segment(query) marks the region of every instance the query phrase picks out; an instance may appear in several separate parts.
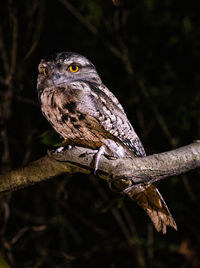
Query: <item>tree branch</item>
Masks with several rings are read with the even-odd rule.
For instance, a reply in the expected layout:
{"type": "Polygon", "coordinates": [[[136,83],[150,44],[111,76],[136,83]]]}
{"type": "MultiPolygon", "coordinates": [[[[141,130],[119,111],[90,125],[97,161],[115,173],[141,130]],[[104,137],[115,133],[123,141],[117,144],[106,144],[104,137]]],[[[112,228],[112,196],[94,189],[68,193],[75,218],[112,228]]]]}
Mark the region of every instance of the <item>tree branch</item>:
{"type": "MultiPolygon", "coordinates": [[[[151,155],[143,158],[109,159],[103,156],[101,157],[97,176],[112,183],[116,184],[117,188],[120,192],[131,185],[139,186],[141,184],[147,184],[155,182],[170,176],[181,174],[193,169],[200,167],[200,142],[197,141],[189,145],[177,149],[162,153],[151,155]]],[[[84,173],[89,174],[93,172],[93,169],[91,164],[96,151],[91,149],[79,147],[74,147],[69,150],[64,150],[60,152],[52,151],[45,156],[35,161],[30,163],[25,167],[13,170],[5,174],[0,175],[0,192],[9,191],[24,187],[64,174],[84,173]]]]}

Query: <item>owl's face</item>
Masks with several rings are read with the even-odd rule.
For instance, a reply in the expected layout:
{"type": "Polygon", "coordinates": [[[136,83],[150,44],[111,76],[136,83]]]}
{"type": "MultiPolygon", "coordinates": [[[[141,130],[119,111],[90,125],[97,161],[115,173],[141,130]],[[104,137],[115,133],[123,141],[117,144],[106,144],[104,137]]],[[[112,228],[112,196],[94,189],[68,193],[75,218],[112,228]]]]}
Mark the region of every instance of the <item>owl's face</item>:
{"type": "Polygon", "coordinates": [[[39,65],[38,69],[38,73],[37,86],[38,92],[40,95],[45,88],[50,88],[66,83],[70,83],[77,80],[89,81],[90,82],[101,83],[101,80],[93,64],[85,57],[79,54],[72,52],[63,52],[61,53],[57,53],[53,55],[49,56],[44,59],[42,59],[39,65]]]}

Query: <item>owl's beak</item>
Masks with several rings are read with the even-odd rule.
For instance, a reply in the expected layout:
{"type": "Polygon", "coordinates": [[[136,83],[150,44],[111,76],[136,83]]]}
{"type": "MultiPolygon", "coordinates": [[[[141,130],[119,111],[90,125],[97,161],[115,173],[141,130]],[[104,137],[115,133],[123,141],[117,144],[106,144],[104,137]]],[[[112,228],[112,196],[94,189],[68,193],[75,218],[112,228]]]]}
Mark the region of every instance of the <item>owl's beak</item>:
{"type": "Polygon", "coordinates": [[[64,83],[65,81],[66,83],[66,77],[65,77],[62,75],[58,74],[54,74],[52,77],[52,81],[55,86],[57,86],[64,83]]]}

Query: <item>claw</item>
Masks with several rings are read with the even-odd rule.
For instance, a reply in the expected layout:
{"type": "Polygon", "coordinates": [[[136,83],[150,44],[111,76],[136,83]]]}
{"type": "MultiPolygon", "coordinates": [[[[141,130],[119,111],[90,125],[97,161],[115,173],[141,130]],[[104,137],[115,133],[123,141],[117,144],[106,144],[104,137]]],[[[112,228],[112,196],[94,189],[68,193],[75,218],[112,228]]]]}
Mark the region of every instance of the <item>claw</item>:
{"type": "Polygon", "coordinates": [[[63,151],[64,147],[62,146],[58,148],[54,151],[57,153],[59,153],[63,151]]]}
{"type": "Polygon", "coordinates": [[[72,149],[72,146],[70,145],[66,145],[68,146],[63,146],[56,148],[55,152],[57,153],[61,153],[65,148],[68,150],[72,149]]]}
{"type": "Polygon", "coordinates": [[[94,157],[93,161],[94,171],[94,175],[96,175],[98,168],[98,166],[101,155],[105,153],[105,147],[103,146],[101,146],[98,150],[94,157]]]}
{"type": "Polygon", "coordinates": [[[73,146],[71,145],[67,145],[67,150],[71,150],[73,146]]]}

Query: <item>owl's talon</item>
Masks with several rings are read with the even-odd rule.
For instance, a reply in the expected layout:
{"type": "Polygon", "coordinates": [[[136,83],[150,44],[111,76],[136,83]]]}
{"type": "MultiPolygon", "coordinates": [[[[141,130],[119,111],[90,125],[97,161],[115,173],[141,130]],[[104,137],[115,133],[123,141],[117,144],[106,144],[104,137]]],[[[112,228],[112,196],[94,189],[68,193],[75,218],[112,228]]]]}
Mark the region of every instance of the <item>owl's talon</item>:
{"type": "Polygon", "coordinates": [[[66,148],[67,146],[67,150],[71,150],[73,146],[71,145],[67,145],[66,148]]]}
{"type": "Polygon", "coordinates": [[[56,148],[55,153],[59,153],[63,151],[64,149],[64,147],[62,146],[58,148],[56,148]]]}
{"type": "Polygon", "coordinates": [[[94,157],[93,162],[94,170],[94,174],[95,176],[98,170],[99,161],[101,156],[101,155],[105,153],[105,147],[103,146],[101,146],[98,150],[94,157]]]}
{"type": "Polygon", "coordinates": [[[69,150],[73,149],[72,148],[72,146],[71,145],[67,145],[65,146],[61,146],[55,149],[55,153],[61,153],[64,149],[69,150]]]}

